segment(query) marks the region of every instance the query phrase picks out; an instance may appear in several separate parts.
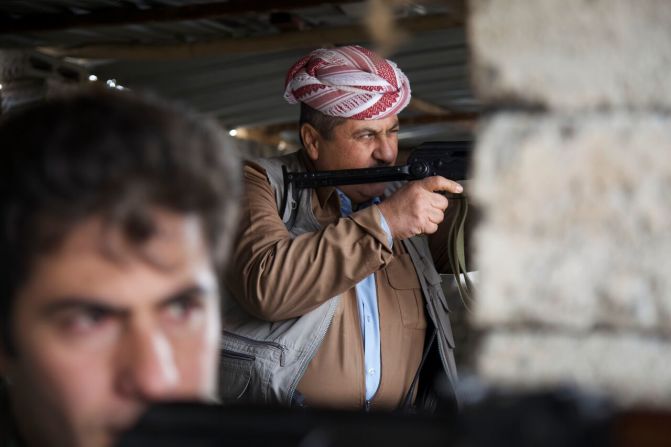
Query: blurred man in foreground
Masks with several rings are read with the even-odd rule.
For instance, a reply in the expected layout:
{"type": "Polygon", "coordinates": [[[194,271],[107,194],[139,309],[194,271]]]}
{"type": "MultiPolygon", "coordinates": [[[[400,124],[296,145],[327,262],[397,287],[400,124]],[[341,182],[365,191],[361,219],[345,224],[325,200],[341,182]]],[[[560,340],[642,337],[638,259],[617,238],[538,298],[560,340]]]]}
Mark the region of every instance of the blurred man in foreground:
{"type": "Polygon", "coordinates": [[[236,157],[215,124],[168,105],[124,93],[90,91],[51,101],[8,116],[0,122],[0,371],[3,380],[0,407],[1,445],[108,446],[130,426],[150,402],[179,399],[211,400],[216,397],[220,318],[217,272],[223,266],[237,209],[240,178],[236,157]]]}

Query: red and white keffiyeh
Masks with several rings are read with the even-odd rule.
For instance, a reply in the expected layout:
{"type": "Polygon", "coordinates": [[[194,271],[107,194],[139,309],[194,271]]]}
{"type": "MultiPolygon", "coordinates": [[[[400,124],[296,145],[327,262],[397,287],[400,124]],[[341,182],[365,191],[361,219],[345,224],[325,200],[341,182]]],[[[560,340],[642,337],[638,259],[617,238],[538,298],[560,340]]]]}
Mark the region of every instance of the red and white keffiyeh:
{"type": "Polygon", "coordinates": [[[411,94],[409,82],[407,78],[394,62],[387,60],[367,49],[359,46],[346,46],[333,49],[317,49],[295,63],[288,72],[285,84],[284,98],[290,103],[304,102],[309,106],[327,115],[360,120],[380,119],[397,114],[406,107],[410,100],[411,94]]]}

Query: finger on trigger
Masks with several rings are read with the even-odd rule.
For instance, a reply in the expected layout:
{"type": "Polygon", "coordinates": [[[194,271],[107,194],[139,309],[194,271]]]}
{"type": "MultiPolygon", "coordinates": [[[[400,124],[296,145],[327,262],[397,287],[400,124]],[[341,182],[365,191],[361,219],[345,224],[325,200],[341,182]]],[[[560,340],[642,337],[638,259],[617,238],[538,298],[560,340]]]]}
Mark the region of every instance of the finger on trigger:
{"type": "Polygon", "coordinates": [[[427,186],[430,190],[435,192],[440,191],[445,191],[457,194],[463,192],[462,186],[458,183],[441,176],[434,176],[428,178],[427,186]]]}

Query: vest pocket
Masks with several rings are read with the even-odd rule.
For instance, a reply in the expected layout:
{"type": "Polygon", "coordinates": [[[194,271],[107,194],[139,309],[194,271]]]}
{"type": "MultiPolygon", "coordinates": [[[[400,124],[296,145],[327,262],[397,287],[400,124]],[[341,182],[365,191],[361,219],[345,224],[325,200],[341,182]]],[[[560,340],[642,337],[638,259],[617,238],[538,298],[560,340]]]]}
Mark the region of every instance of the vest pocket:
{"type": "Polygon", "coordinates": [[[438,323],[441,325],[443,333],[448,344],[450,348],[455,349],[455,343],[450,321],[449,318],[450,311],[448,307],[446,299],[440,288],[437,287],[433,290],[438,299],[435,301],[438,301],[442,307],[442,312],[441,309],[437,309],[437,313],[436,318],[438,319],[438,323]]]}
{"type": "Polygon", "coordinates": [[[253,365],[255,360],[255,356],[226,349],[222,349],[220,357],[219,374],[219,394],[223,403],[229,403],[241,399],[248,388],[250,383],[253,365]]]}
{"type": "Polygon", "coordinates": [[[394,257],[386,268],[386,274],[389,284],[394,290],[402,320],[404,327],[415,329],[422,329],[426,328],[426,321],[423,310],[423,297],[420,283],[413,265],[410,255],[406,253],[394,257]]]}

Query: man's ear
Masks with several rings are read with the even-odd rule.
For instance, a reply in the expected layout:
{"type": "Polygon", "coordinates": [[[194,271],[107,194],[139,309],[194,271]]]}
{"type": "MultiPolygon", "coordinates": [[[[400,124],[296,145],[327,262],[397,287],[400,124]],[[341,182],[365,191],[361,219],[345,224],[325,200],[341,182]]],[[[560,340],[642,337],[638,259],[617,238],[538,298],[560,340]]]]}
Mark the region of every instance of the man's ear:
{"type": "Polygon", "coordinates": [[[308,123],[304,123],[301,127],[300,132],[304,147],[307,154],[310,160],[314,161],[318,160],[319,156],[319,143],[320,137],[319,133],[312,125],[308,123]]]}

